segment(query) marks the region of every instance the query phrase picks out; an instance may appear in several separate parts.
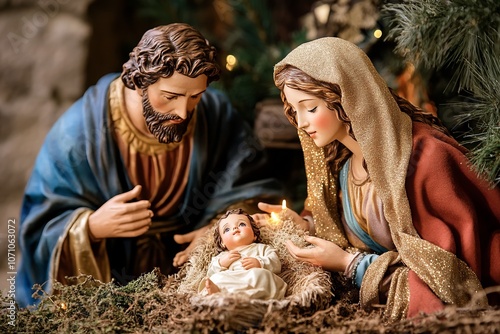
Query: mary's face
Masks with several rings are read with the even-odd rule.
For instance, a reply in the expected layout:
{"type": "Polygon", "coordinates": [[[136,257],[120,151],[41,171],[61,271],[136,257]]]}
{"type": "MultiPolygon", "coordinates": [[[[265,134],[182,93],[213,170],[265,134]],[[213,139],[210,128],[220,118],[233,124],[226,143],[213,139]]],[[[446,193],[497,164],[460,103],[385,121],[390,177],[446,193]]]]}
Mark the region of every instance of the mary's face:
{"type": "Polygon", "coordinates": [[[290,88],[286,84],[283,91],[289,104],[293,108],[298,128],[305,131],[313,140],[318,147],[323,147],[329,144],[335,140],[341,141],[348,136],[347,127],[339,120],[337,112],[327,108],[325,101],[299,90],[290,88]]]}

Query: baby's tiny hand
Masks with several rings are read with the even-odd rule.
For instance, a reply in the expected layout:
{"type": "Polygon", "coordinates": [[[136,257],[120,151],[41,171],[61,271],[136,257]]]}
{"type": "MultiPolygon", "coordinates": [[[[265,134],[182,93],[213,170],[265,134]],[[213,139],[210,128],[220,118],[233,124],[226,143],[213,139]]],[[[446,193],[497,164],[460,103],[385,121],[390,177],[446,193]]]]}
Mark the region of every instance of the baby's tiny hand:
{"type": "Polygon", "coordinates": [[[230,265],[241,258],[241,254],[237,251],[235,250],[231,250],[226,254],[222,256],[219,260],[219,263],[221,267],[229,268],[230,265]]]}
{"type": "Polygon", "coordinates": [[[255,258],[251,257],[246,257],[241,260],[241,262],[243,267],[247,270],[254,268],[261,268],[261,264],[259,260],[255,258]]]}

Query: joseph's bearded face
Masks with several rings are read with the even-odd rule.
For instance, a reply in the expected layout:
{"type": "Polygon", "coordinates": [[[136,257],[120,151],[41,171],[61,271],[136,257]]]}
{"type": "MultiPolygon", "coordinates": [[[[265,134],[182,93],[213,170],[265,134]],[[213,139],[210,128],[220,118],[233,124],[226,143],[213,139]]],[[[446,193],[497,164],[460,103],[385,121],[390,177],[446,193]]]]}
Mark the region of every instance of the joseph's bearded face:
{"type": "Polygon", "coordinates": [[[180,116],[170,113],[161,113],[157,111],[152,107],[148,96],[147,89],[145,89],[143,95],[142,101],[143,109],[143,113],[148,130],[157,138],[159,142],[164,143],[180,142],[187,130],[187,128],[192,117],[193,113],[192,111],[187,113],[187,118],[183,120],[180,116]],[[175,124],[169,121],[173,121],[175,124]],[[170,124],[163,124],[168,123],[170,124]]]}
{"type": "Polygon", "coordinates": [[[142,97],[143,115],[149,132],[156,137],[159,142],[164,143],[180,142],[187,130],[196,106],[200,101],[203,94],[207,88],[207,76],[203,74],[193,78],[174,72],[172,76],[168,77],[161,77],[154,83],[142,90],[142,97]]]}

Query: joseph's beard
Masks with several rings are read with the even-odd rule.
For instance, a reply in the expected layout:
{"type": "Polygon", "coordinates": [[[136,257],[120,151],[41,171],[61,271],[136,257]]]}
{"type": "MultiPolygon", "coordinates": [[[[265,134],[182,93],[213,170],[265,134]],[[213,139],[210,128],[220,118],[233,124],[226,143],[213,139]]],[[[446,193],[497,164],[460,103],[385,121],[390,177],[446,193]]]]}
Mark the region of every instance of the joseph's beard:
{"type": "Polygon", "coordinates": [[[177,115],[169,113],[165,114],[155,111],[151,105],[147,94],[147,90],[144,90],[142,102],[143,108],[143,113],[148,130],[156,137],[159,142],[167,144],[174,142],[180,142],[187,130],[188,126],[193,114],[192,112],[188,112],[188,116],[182,123],[169,125],[163,125],[164,122],[170,120],[182,120],[182,118],[177,115]]]}

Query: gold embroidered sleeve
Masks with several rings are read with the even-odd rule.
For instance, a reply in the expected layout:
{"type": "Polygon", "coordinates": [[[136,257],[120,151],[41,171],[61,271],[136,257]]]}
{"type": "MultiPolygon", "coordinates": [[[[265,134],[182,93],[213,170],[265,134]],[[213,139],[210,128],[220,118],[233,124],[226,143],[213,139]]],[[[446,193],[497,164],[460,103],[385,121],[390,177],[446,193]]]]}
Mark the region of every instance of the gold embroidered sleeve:
{"type": "MultiPolygon", "coordinates": [[[[369,266],[364,275],[360,291],[360,302],[362,307],[367,308],[380,304],[380,290],[382,282],[384,282],[388,272],[390,272],[389,267],[400,263],[400,257],[398,253],[393,251],[389,251],[378,257],[376,261],[369,266]]],[[[410,270],[406,267],[398,267],[391,275],[391,277],[384,316],[392,320],[397,320],[405,318],[407,313],[409,302],[408,271],[410,270]]]]}
{"type": "Polygon", "coordinates": [[[77,276],[81,274],[86,274],[91,275],[96,279],[103,282],[109,282],[111,278],[110,268],[105,239],[95,242],[90,240],[88,228],[88,218],[93,211],[89,209],[80,209],[75,212],[71,220],[68,224],[65,232],[60,238],[54,252],[50,267],[50,277],[64,284],[68,284],[67,276],[77,276]]]}

